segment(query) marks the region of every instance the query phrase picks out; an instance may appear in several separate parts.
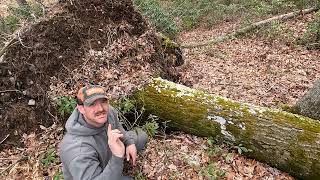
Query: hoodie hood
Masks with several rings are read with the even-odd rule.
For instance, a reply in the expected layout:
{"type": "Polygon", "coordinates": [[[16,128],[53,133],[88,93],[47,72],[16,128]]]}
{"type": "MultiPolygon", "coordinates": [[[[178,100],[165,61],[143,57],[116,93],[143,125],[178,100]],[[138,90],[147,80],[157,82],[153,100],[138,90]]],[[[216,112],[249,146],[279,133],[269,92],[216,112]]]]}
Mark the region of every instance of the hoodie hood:
{"type": "Polygon", "coordinates": [[[105,126],[99,127],[95,127],[89,124],[85,121],[84,117],[79,111],[76,107],[73,112],[67,121],[65,127],[68,133],[76,135],[86,136],[91,135],[95,135],[100,133],[101,131],[106,130],[105,126]]]}

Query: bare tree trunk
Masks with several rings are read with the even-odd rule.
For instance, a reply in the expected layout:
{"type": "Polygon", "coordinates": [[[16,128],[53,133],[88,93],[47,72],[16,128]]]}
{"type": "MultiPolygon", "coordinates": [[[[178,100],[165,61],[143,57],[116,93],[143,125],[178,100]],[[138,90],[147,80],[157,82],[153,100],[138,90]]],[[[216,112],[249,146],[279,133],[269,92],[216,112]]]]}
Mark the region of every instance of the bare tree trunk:
{"type": "Polygon", "coordinates": [[[254,151],[246,153],[247,156],[268,164],[289,173],[297,178],[310,179],[320,179],[320,122],[309,118],[274,109],[259,107],[243,103],[235,102],[229,99],[209,94],[161,79],[154,79],[153,83],[146,87],[144,91],[140,91],[137,93],[143,100],[146,112],[157,116],[163,121],[167,121],[170,127],[200,136],[210,136],[237,145],[241,144],[254,151]]]}

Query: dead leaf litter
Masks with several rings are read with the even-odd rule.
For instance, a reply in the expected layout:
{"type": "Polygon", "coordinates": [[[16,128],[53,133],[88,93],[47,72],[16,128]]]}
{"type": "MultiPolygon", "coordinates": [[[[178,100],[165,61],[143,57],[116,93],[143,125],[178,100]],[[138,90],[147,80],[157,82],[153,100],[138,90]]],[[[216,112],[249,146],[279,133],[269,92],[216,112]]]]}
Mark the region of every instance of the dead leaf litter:
{"type": "MultiPolygon", "coordinates": [[[[182,75],[182,83],[191,84],[193,88],[200,89],[239,101],[270,107],[279,107],[279,104],[287,104],[291,105],[306,92],[320,75],[319,51],[312,51],[289,44],[285,44],[279,39],[268,41],[258,35],[234,40],[208,47],[192,49],[185,49],[184,53],[187,60],[190,64],[182,75]]],[[[246,158],[232,151],[228,151],[223,145],[210,145],[207,139],[181,133],[176,133],[168,136],[154,138],[149,141],[146,150],[140,153],[137,166],[133,168],[128,168],[127,173],[136,177],[161,180],[174,179],[210,179],[214,178],[223,179],[293,179],[290,175],[251,159],[246,158]]],[[[23,135],[21,140],[25,147],[20,148],[6,148],[0,152],[0,179],[46,179],[54,177],[61,177],[61,165],[58,155],[58,145],[63,135],[63,128],[54,123],[50,128],[39,127],[45,131],[39,134],[32,133],[23,135]]],[[[189,42],[196,40],[209,39],[206,35],[211,33],[199,29],[192,32],[185,32],[181,34],[180,41],[189,42]]],[[[300,21],[293,20],[286,23],[287,27],[292,29],[295,34],[301,34],[306,26],[301,24],[300,21]]],[[[74,70],[73,78],[82,78],[77,76],[79,70],[74,70]]],[[[311,16],[304,16],[305,23],[309,20],[311,16]]],[[[101,76],[108,76],[107,71],[101,76]]],[[[93,65],[87,64],[87,69],[93,65]]],[[[60,81],[55,78],[50,81],[60,81]]],[[[101,52],[90,52],[96,54],[101,52]]]]}

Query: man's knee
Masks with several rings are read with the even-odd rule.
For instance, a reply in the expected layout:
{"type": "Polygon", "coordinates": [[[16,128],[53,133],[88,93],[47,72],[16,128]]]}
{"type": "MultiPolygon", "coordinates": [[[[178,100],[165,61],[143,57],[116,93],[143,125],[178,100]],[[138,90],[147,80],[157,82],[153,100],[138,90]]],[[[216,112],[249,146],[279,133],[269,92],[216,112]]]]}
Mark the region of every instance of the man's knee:
{"type": "Polygon", "coordinates": [[[129,133],[131,137],[134,137],[135,144],[138,151],[139,151],[145,148],[146,144],[148,140],[148,136],[147,133],[146,133],[140,129],[137,129],[135,130],[127,132],[129,133]]]}

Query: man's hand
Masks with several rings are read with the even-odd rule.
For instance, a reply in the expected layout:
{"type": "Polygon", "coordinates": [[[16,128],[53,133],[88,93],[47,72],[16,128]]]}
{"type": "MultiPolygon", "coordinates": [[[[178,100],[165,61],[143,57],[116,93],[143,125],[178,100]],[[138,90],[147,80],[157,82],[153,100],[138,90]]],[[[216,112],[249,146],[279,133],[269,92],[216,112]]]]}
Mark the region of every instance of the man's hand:
{"type": "Polygon", "coordinates": [[[134,167],[136,164],[137,154],[137,150],[135,144],[130,144],[132,145],[127,146],[126,150],[126,154],[127,160],[128,161],[130,160],[130,156],[131,158],[132,161],[131,161],[134,167]]]}
{"type": "Polygon", "coordinates": [[[123,158],[124,156],[125,151],[125,147],[123,143],[123,142],[119,139],[123,137],[123,135],[120,130],[116,129],[112,130],[111,125],[110,123],[108,126],[108,134],[107,132],[108,138],[108,144],[113,155],[117,156],[118,157],[123,158]]]}

